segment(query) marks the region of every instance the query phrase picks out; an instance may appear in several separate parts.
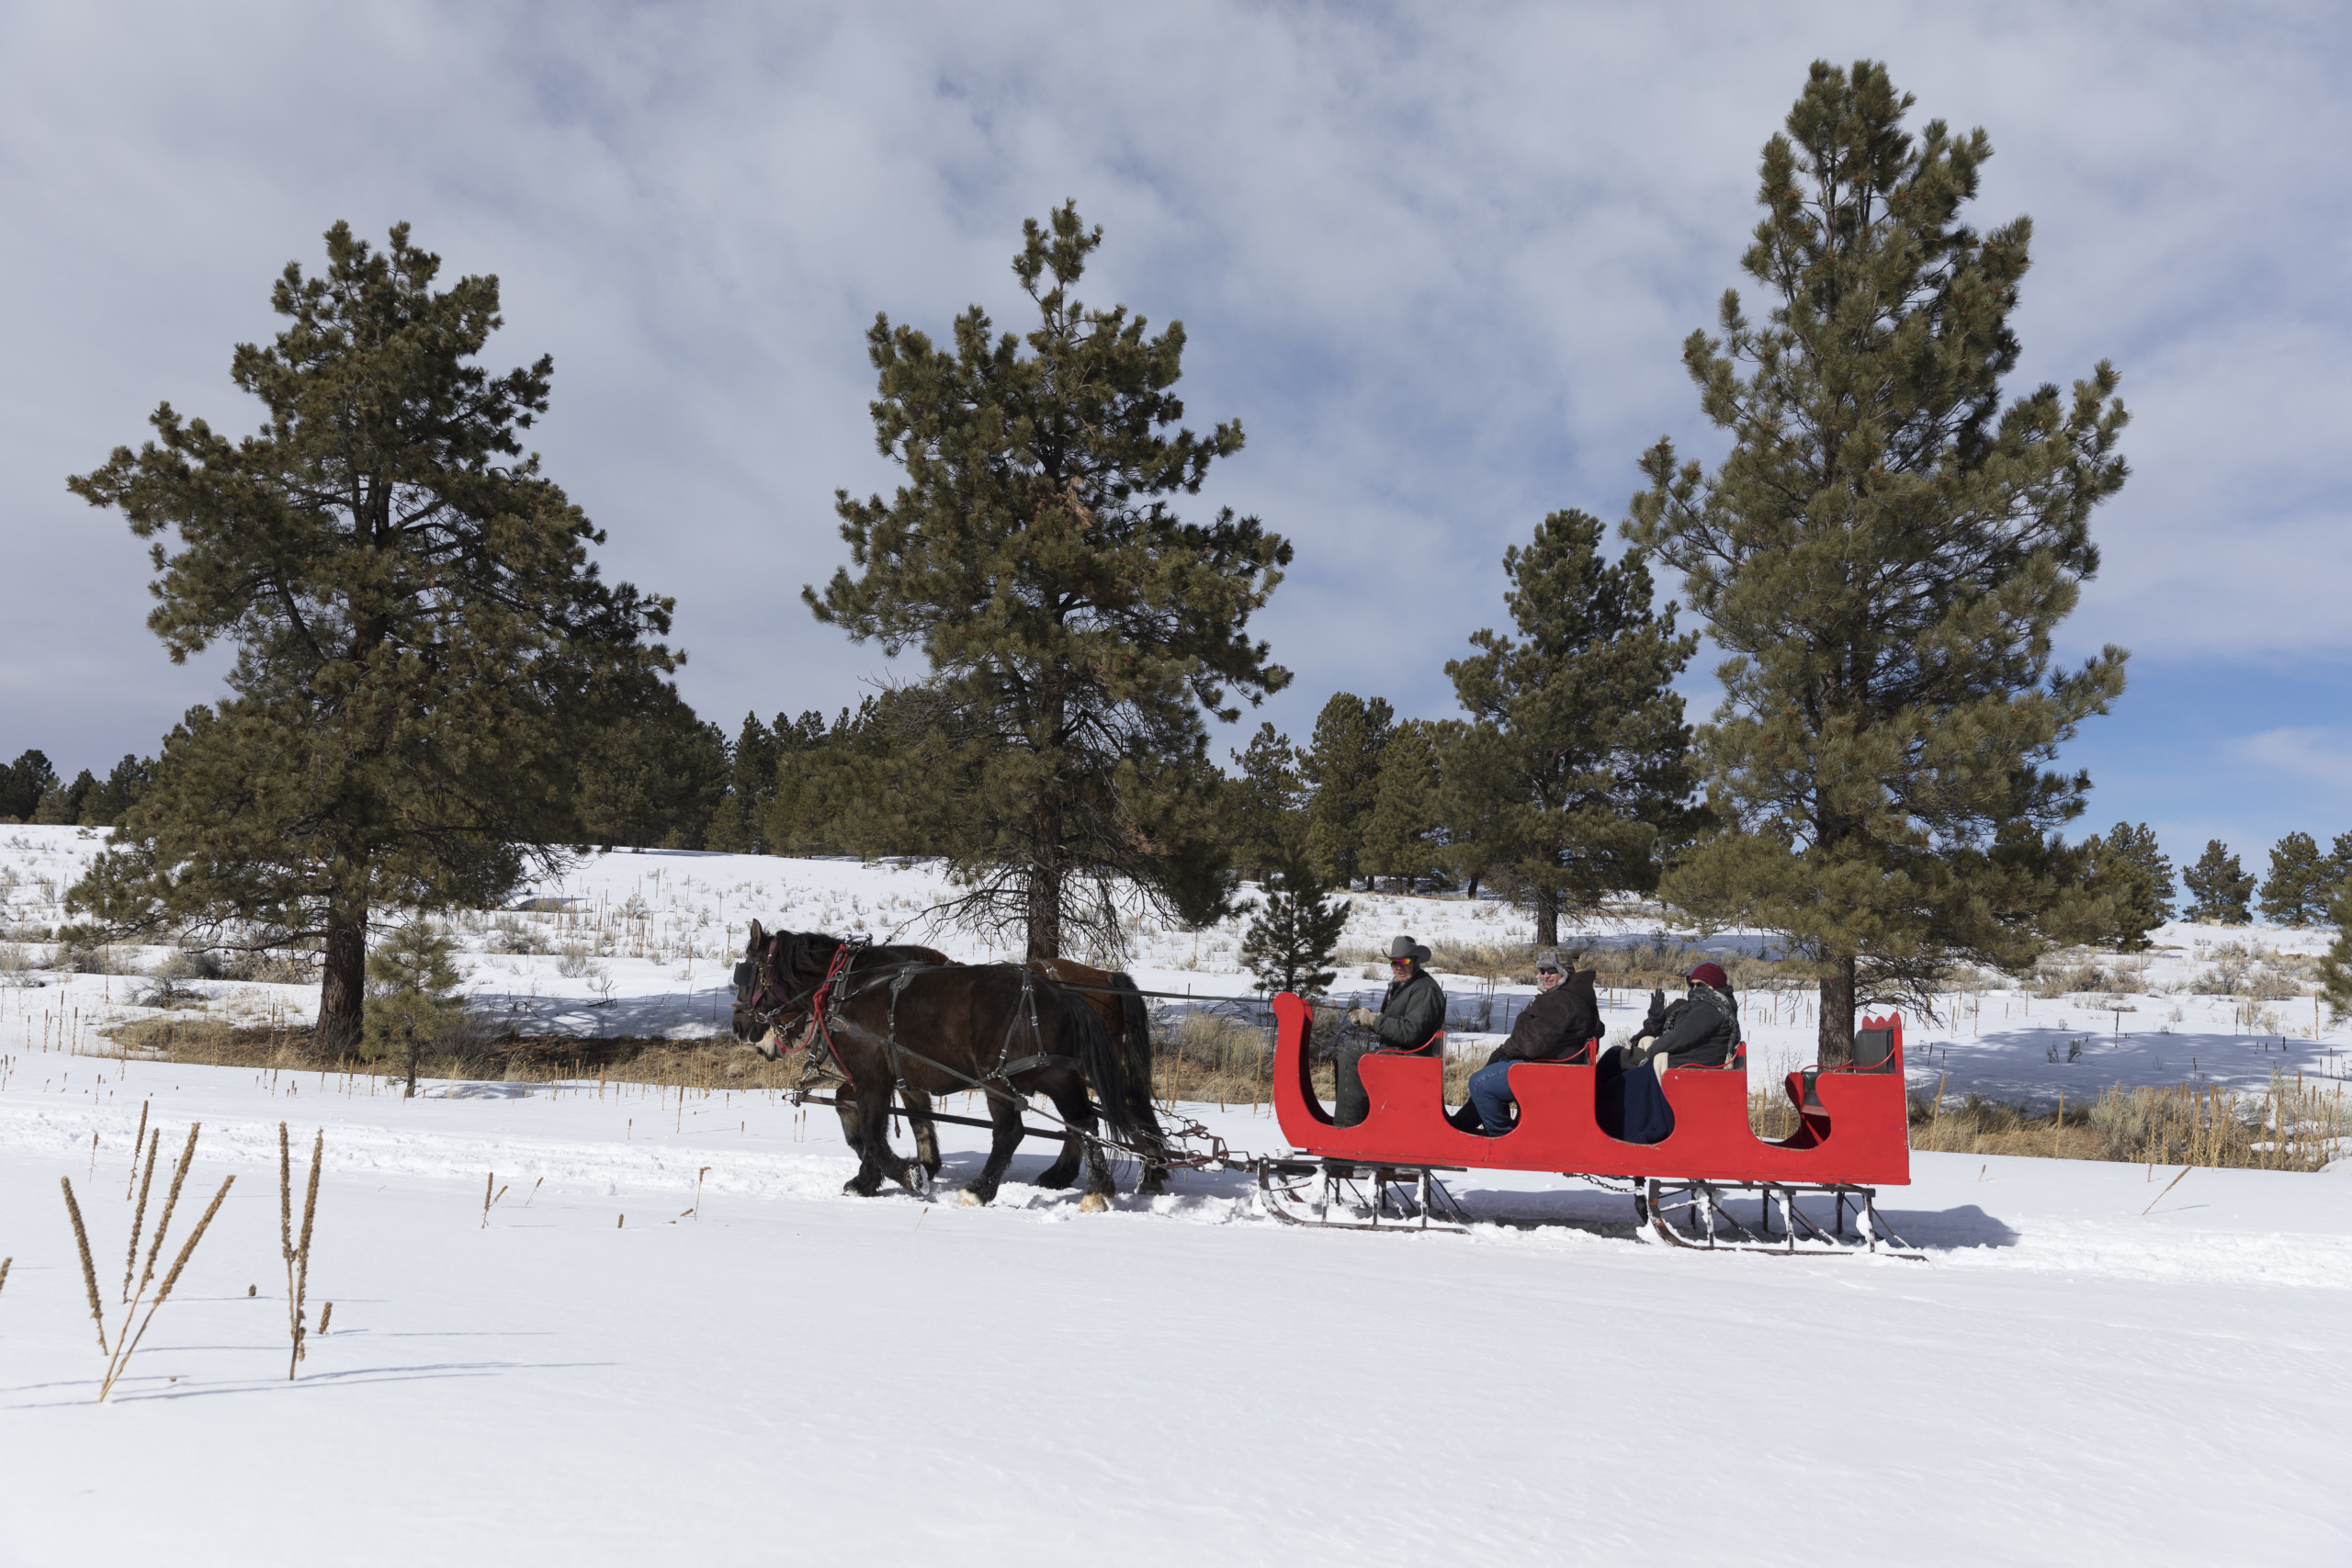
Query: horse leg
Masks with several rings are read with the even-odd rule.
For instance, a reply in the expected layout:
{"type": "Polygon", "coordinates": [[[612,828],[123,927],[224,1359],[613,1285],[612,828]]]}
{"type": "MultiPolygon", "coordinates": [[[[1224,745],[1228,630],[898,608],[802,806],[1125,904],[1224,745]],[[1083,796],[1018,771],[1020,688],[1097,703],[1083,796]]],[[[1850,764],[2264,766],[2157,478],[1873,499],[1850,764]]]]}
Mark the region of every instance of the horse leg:
{"type": "Polygon", "coordinates": [[[1092,1134],[1098,1123],[1088,1099],[1086,1081],[1071,1074],[1070,1080],[1047,1090],[1064,1122],[1072,1131],[1069,1141],[1081,1146],[1087,1179],[1080,1207],[1081,1212],[1098,1212],[1109,1208],[1109,1200],[1117,1190],[1101,1144],[1093,1139],[1080,1137],[1079,1134],[1092,1134]]]}
{"type": "Polygon", "coordinates": [[[899,1093],[910,1124],[916,1148],[915,1161],[929,1176],[937,1177],[944,1163],[938,1142],[936,1124],[931,1118],[932,1101],[928,1093],[902,1084],[899,1093]]]}
{"type": "Polygon", "coordinates": [[[1086,1148],[1085,1141],[1073,1130],[1066,1135],[1060,1154],[1049,1167],[1035,1179],[1035,1184],[1042,1188],[1057,1189],[1069,1187],[1076,1177],[1086,1148]]]}
{"type": "Polygon", "coordinates": [[[835,1107],[840,1122],[844,1143],[853,1153],[862,1153],[864,1147],[857,1101],[837,1095],[835,1107]]]}
{"type": "Polygon", "coordinates": [[[990,1110],[991,1143],[989,1156],[980,1172],[964,1188],[958,1201],[967,1205],[988,1204],[997,1193],[1003,1175],[1022,1140],[1022,1101],[1015,1096],[991,1093],[986,1097],[990,1110]]]}
{"type": "Polygon", "coordinates": [[[843,1188],[847,1194],[870,1197],[877,1193],[884,1178],[896,1180],[911,1191],[921,1191],[922,1178],[891,1147],[888,1133],[892,1098],[887,1089],[870,1095],[861,1095],[857,1102],[860,1164],[858,1171],[843,1188]]]}

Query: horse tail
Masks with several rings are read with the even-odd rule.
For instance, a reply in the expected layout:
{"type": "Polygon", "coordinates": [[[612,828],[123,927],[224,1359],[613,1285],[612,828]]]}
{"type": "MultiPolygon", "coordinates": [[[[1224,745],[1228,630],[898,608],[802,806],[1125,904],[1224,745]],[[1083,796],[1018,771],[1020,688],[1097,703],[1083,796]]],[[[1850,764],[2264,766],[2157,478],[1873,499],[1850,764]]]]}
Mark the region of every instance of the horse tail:
{"type": "Polygon", "coordinates": [[[1157,1153],[1163,1139],[1150,1095],[1153,1079],[1153,1047],[1149,1012],[1140,991],[1127,972],[1112,972],[1107,982],[1118,1003],[1122,1020],[1121,1045],[1124,1061],[1124,1083],[1129,1111],[1148,1141],[1148,1147],[1157,1153]]]}
{"type": "Polygon", "coordinates": [[[1113,1136],[1132,1143],[1140,1134],[1131,1110],[1125,1060],[1098,1013],[1081,998],[1058,986],[1051,986],[1067,1027],[1075,1037],[1080,1066],[1102,1108],[1105,1123],[1113,1136]]]}

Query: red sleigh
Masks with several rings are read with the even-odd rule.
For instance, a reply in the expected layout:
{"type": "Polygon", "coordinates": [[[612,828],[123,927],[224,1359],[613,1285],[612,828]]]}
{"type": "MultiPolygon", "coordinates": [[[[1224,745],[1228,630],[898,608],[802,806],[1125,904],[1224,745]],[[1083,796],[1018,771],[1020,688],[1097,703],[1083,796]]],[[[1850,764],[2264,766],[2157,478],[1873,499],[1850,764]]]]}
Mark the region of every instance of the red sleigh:
{"type": "Polygon", "coordinates": [[[1313,1223],[1352,1224],[1330,1217],[1344,1183],[1371,1182],[1370,1225],[1380,1226],[1393,1199],[1401,1216],[1423,1225],[1452,1204],[1432,1173],[1487,1169],[1542,1171],[1636,1182],[1637,1210],[1666,1239],[1691,1246],[1762,1246],[1775,1251],[1838,1249],[1849,1204],[1861,1239],[1874,1249],[1889,1237],[1873,1211],[1871,1188],[1908,1183],[1908,1115],[1899,1015],[1860,1020],[1852,1066],[1791,1072],[1782,1086],[1799,1117],[1796,1132],[1780,1141],[1760,1137],[1750,1128],[1745,1044],[1725,1066],[1670,1068],[1660,1078],[1673,1118],[1673,1131],[1655,1145],[1629,1144],[1604,1132],[1598,1101],[1597,1043],[1573,1062],[1514,1064],[1508,1076],[1520,1112],[1513,1129],[1496,1138],[1462,1133],[1445,1119],[1442,1054],[1372,1053],[1360,1062],[1371,1112],[1359,1126],[1339,1128],[1309,1081],[1312,1010],[1302,998],[1284,992],[1272,1001],[1277,1026],[1272,1094],[1280,1126],[1295,1153],[1261,1165],[1261,1183],[1277,1217],[1297,1220],[1309,1177],[1321,1179],[1313,1223]],[[1727,1189],[1760,1198],[1759,1224],[1752,1227],[1729,1218],[1727,1189]],[[1831,1195],[1836,1215],[1826,1229],[1797,1201],[1806,1195],[1831,1195]]]}

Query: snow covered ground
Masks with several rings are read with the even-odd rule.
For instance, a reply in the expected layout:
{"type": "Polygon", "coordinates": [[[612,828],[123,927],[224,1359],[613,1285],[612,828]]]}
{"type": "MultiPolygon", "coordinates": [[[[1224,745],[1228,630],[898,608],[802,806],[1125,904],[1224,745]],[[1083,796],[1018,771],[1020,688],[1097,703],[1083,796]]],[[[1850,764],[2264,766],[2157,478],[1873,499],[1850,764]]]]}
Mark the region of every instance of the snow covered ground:
{"type": "MultiPolygon", "coordinates": [[[[1320,1235],[1265,1221],[1240,1176],[1178,1176],[1173,1195],[1080,1216],[1072,1195],[1027,1186],[1047,1152],[1021,1156],[997,1207],[839,1196],[852,1166],[831,1118],[752,1095],[452,1083],[402,1103],[368,1080],[105,1058],[101,1027],[131,1018],[169,950],[117,950],[111,974],[56,975],[33,942],[102,840],[67,828],[0,828],[0,1256],[15,1258],[0,1294],[0,1566],[165,1556],[187,1563],[753,1563],[925,1559],[1012,1563],[1657,1563],[2041,1561],[2352,1561],[2352,1379],[2342,1348],[2352,1288],[2352,1171],[2166,1170],[1928,1154],[1881,1209],[1929,1262],[1702,1258],[1634,1240],[1625,1200],[1553,1178],[1465,1177],[1468,1236],[1320,1235]],[[57,1179],[82,1193],[103,1284],[119,1284],[131,1134],[145,1104],[169,1144],[205,1125],[176,1233],[226,1175],[239,1182],[108,1406],[91,1404],[101,1366],[57,1179]],[[328,1139],[311,1295],[335,1317],[289,1385],[274,1187],[279,1119],[328,1139]],[[504,1192],[481,1224],[484,1177],[504,1192]]],[[[535,1032],[689,1036],[724,1032],[724,983],[749,921],[913,937],[980,960],[986,944],[911,922],[948,890],[934,867],[612,852],[532,893],[537,907],[461,919],[475,1001],[535,1032]]],[[[1971,989],[1939,1023],[1909,1025],[1914,1081],[1960,1093],[2086,1098],[2111,1082],[2265,1084],[2273,1069],[2340,1077],[2347,1039],[2301,999],[2246,1000],[2327,934],[2170,926],[2121,996],[1971,989]]],[[[1380,948],[1392,930],[1454,946],[1526,942],[1524,916],[1478,900],[1357,896],[1347,941],[1380,948]]],[[[1137,921],[1131,966],[1148,989],[1242,998],[1235,926],[1193,934],[1137,921]]],[[[1756,995],[1747,1026],[1759,1070],[1812,1055],[1804,998],[1756,995]]],[[[309,1021],[313,986],[198,979],[216,1016],[309,1021]]],[[[1271,1119],[1193,1106],[1237,1150],[1283,1147],[1271,1119]]],[[[978,1166],[981,1133],[944,1127],[950,1188],[978,1166]]],[[[1655,931],[1621,925],[1584,941],[1646,941],[1655,931]]]]}
{"type": "MultiPolygon", "coordinates": [[[[2352,1559],[2352,1377],[2343,1342],[2352,1295],[2352,1172],[2159,1171],[2117,1165],[1923,1154],[1882,1212],[1929,1260],[1796,1260],[1678,1253],[1634,1237],[1624,1200],[1553,1178],[1474,1175],[1457,1190],[1483,1224],[1465,1236],[1302,1233],[1258,1216],[1242,1177],[1179,1175],[1171,1195],[1080,1216],[1074,1194],[1028,1187],[1047,1152],[1032,1145],[992,1209],[838,1193],[852,1167],[831,1116],[743,1094],[454,1083],[403,1103],[369,1080],[82,1056],[149,982],[134,974],[58,976],[21,942],[1,966],[0,1018],[0,1564],[872,1562],[1244,1563],[2344,1562],[2352,1559]],[[144,1105],[171,1145],[204,1123],[175,1235],[225,1176],[237,1184],[109,1404],[93,1404],[100,1365],[58,1178],[75,1183],[110,1303],[130,1223],[130,1143],[144,1105]],[[278,1121],[327,1147],[310,1294],[335,1314],[289,1384],[274,1184],[278,1121]],[[504,1190],[482,1225],[483,1182],[504,1190]]],[[[477,998],[544,1029],[688,1035],[723,1029],[725,973],[747,920],[888,932],[943,891],[935,872],[730,856],[603,855],[540,896],[562,910],[466,921],[477,998]]],[[[1916,1074],[1997,1093],[2340,1070],[2346,1037],[2203,993],[2240,945],[2311,952],[2311,932],[2165,931],[2137,994],[2085,998],[1988,990],[1943,1025],[1911,1029],[1916,1074]]],[[[71,829],[0,829],[0,886],[12,928],[56,923],[56,897],[99,845],[71,829]]],[[[1360,897],[1349,940],[1522,941],[1520,918],[1489,903],[1360,897]]],[[[1148,988],[1241,995],[1231,931],[1138,931],[1138,976],[1148,988]]],[[[204,981],[216,1011],[308,1018],[315,987],[204,981]]],[[[1763,1063],[1804,1051],[1806,1019],[1751,998],[1748,1035],[1763,1063]]],[[[1193,1107],[1239,1151],[1282,1146],[1270,1118],[1193,1107]]],[[[950,1187],[978,1167],[979,1133],[943,1127],[950,1187]]],[[[165,952],[119,953],[119,967],[153,968],[165,952]]]]}
{"type": "MultiPolygon", "coordinates": [[[[1255,1216],[1240,1176],[1179,1176],[1173,1195],[1081,1216],[1073,1194],[1027,1187],[1046,1151],[1021,1156],[995,1208],[838,1195],[852,1165],[831,1119],[754,1097],[461,1084],[406,1104],[346,1079],[33,1054],[0,1092],[0,1251],[16,1258],[0,1300],[0,1562],[711,1563],[921,1562],[1296,1563],[2342,1562],[2352,1550],[2352,1382],[2342,1330],[2352,1298],[2352,1175],[2195,1170],[2173,1189],[2136,1166],[1926,1155],[1883,1211],[1930,1261],[1693,1256],[1634,1239],[1623,1199],[1538,1177],[1469,1177],[1458,1190],[1487,1223],[1466,1236],[1302,1233],[1255,1216]],[[93,1404],[99,1362],[57,1179],[80,1191],[110,1303],[129,1225],[130,1144],[143,1102],[170,1145],[204,1124],[176,1234],[225,1175],[237,1185],[110,1404],[93,1404]],[[278,1120],[327,1147],[310,1291],[334,1319],[289,1384],[273,1169],[278,1120]],[[481,1224],[489,1175],[505,1193],[481,1224]]],[[[1269,1119],[1204,1111],[1237,1148],[1277,1146],[1269,1119]]],[[[950,1183],[978,1168],[979,1134],[948,1128],[950,1183]]]]}

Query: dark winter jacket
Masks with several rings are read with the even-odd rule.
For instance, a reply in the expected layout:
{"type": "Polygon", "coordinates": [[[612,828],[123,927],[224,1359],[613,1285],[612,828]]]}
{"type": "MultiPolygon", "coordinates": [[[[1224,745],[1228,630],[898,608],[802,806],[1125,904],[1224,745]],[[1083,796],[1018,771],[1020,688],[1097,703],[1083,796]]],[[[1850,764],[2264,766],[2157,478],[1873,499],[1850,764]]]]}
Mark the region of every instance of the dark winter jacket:
{"type": "Polygon", "coordinates": [[[1729,992],[1692,981],[1686,998],[1667,1008],[1645,1026],[1644,1033],[1657,1032],[1659,1043],[1653,1054],[1665,1053],[1669,1067],[1723,1065],[1730,1060],[1741,1037],[1735,997],[1729,992]]]}
{"type": "Polygon", "coordinates": [[[1417,967],[1410,979],[1389,986],[1374,1029],[1385,1049],[1419,1050],[1444,1027],[1446,1002],[1442,989],[1428,972],[1417,967]]]}
{"type": "Polygon", "coordinates": [[[1519,1015],[1506,1042],[1492,1054],[1489,1062],[1519,1061],[1544,1062],[1571,1056],[1603,1033],[1595,990],[1596,972],[1585,971],[1570,975],[1551,991],[1541,994],[1519,1015]]]}

